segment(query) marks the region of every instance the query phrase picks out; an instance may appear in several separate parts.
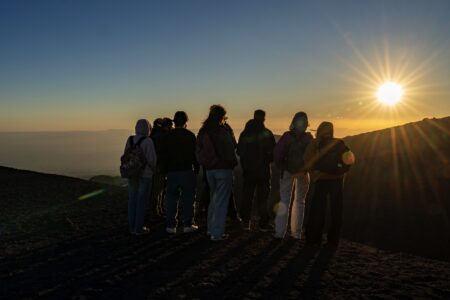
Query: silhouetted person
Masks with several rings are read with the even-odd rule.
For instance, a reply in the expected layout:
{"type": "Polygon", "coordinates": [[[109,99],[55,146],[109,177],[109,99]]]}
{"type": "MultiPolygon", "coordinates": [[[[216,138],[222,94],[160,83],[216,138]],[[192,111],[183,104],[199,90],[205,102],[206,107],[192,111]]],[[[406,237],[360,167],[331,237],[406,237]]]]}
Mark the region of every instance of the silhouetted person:
{"type": "Polygon", "coordinates": [[[135,128],[136,135],[129,137],[125,147],[125,153],[132,147],[139,147],[145,159],[145,163],[143,168],[139,175],[128,180],[128,192],[129,196],[128,207],[128,211],[129,229],[131,234],[140,235],[150,232],[148,228],[144,226],[144,219],[146,202],[148,200],[151,187],[153,173],[157,162],[157,157],[153,142],[149,137],[150,132],[152,127],[148,121],[149,120],[141,119],[137,121],[135,128]]]}
{"type": "Polygon", "coordinates": [[[251,229],[259,229],[263,231],[269,230],[268,223],[269,223],[268,200],[270,189],[271,172],[270,168],[270,164],[273,160],[273,152],[275,144],[275,139],[272,132],[264,126],[265,114],[264,110],[255,110],[253,119],[247,122],[244,130],[239,137],[238,147],[237,147],[244,178],[243,193],[239,212],[244,228],[251,229]],[[252,211],[257,211],[257,215],[252,217],[252,211]]]}
{"type": "MultiPolygon", "coordinates": [[[[163,210],[160,204],[161,200],[160,201],[162,186],[161,188],[162,183],[160,167],[159,164],[161,163],[158,161],[152,181],[152,187],[150,195],[150,210],[152,216],[163,216],[163,210]]],[[[163,134],[163,118],[156,118],[153,123],[153,128],[151,132],[150,137],[153,142],[158,155],[161,153],[158,150],[158,143],[163,134]]]]}
{"type": "Polygon", "coordinates": [[[206,173],[207,179],[210,189],[210,203],[208,209],[207,227],[213,241],[222,240],[226,238],[225,232],[226,218],[230,197],[232,190],[233,170],[237,163],[235,152],[235,145],[231,135],[224,127],[226,111],[221,105],[212,105],[208,117],[204,122],[199,132],[197,139],[197,158],[200,164],[206,168],[206,173]]]}
{"type": "MultiPolygon", "coordinates": [[[[235,199],[234,194],[234,188],[232,188],[232,189],[229,202],[228,211],[227,215],[228,215],[231,220],[234,220],[239,221],[238,213],[237,212],[235,199]]],[[[237,147],[237,143],[234,132],[231,126],[227,123],[225,118],[225,121],[223,125],[230,135],[232,139],[235,150],[237,147]]],[[[233,179],[233,187],[234,185],[234,177],[233,179]]]]}
{"type": "MultiPolygon", "coordinates": [[[[197,219],[201,220],[202,218],[206,218],[208,208],[210,201],[210,190],[206,174],[206,168],[202,167],[203,181],[203,188],[199,205],[199,209],[196,213],[197,215],[197,219]]],[[[240,221],[237,212],[235,201],[234,193],[232,188],[230,196],[227,214],[230,218],[232,220],[240,221]]],[[[225,121],[222,126],[230,135],[232,139],[234,147],[237,148],[237,143],[235,137],[234,132],[231,126],[225,121]]],[[[234,178],[233,180],[233,186],[234,184],[234,178]]]]}
{"type": "Polygon", "coordinates": [[[167,117],[164,117],[162,120],[162,127],[165,133],[166,133],[173,129],[174,121],[167,117]]]}
{"type": "Polygon", "coordinates": [[[198,228],[192,224],[193,218],[193,207],[195,195],[196,183],[196,174],[198,174],[199,166],[195,157],[196,143],[196,137],[192,132],[186,129],[187,125],[188,117],[186,113],[182,111],[177,111],[174,117],[175,129],[170,130],[162,140],[161,154],[160,159],[162,168],[167,174],[166,207],[166,231],[171,234],[176,233],[176,225],[177,204],[179,197],[182,204],[182,213],[183,232],[191,232],[198,228]]]}
{"type": "Polygon", "coordinates": [[[329,246],[337,247],[339,242],[341,225],[342,225],[343,191],[344,176],[354,162],[354,155],[345,144],[343,140],[334,138],[334,130],[332,122],[322,122],[317,129],[316,138],[308,146],[304,156],[306,168],[312,171],[311,176],[314,183],[314,192],[311,200],[308,219],[306,226],[306,240],[308,245],[320,245],[322,240],[322,234],[327,208],[327,199],[329,196],[330,210],[330,218],[327,241],[329,246]]]}
{"type": "Polygon", "coordinates": [[[291,196],[293,195],[292,211],[290,218],[291,236],[296,239],[301,239],[305,200],[309,187],[310,178],[304,166],[303,156],[307,145],[313,138],[311,134],[305,131],[309,125],[307,114],[303,112],[297,112],[291,123],[289,130],[282,135],[275,148],[274,159],[277,166],[281,171],[280,186],[280,201],[276,209],[275,226],[275,238],[283,238],[286,232],[291,204],[291,196]]]}
{"type": "MultiPolygon", "coordinates": [[[[164,202],[166,186],[166,172],[161,167],[160,162],[158,162],[152,182],[153,184],[150,197],[151,209],[152,213],[156,213],[156,215],[161,216],[165,216],[165,204],[164,202]]],[[[154,121],[154,127],[150,136],[153,140],[158,158],[162,153],[161,142],[165,135],[171,130],[173,126],[173,122],[170,118],[164,117],[166,118],[159,118],[154,121]]]]}

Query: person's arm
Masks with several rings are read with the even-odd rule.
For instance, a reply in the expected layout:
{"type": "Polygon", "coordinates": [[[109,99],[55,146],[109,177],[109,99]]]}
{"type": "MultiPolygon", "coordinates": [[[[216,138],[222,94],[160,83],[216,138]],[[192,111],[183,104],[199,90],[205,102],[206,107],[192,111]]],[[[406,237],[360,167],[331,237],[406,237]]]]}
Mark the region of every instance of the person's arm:
{"type": "Polygon", "coordinates": [[[231,126],[227,123],[225,123],[224,126],[227,131],[230,135],[231,136],[234,147],[235,149],[237,146],[237,142],[235,137],[234,132],[231,126]]]}
{"type": "Polygon", "coordinates": [[[196,145],[197,141],[195,136],[192,132],[191,138],[192,158],[193,170],[195,174],[198,174],[199,172],[200,166],[197,160],[196,153],[196,145]]]}
{"type": "Polygon", "coordinates": [[[130,144],[130,139],[134,138],[131,136],[127,139],[124,151],[124,153],[129,149],[131,145],[130,144]]]}
{"type": "Polygon", "coordinates": [[[317,160],[318,156],[317,149],[317,140],[313,140],[308,143],[308,145],[305,150],[304,157],[303,155],[304,161],[304,166],[305,170],[309,171],[313,170],[314,165],[317,160]]]}
{"type": "Polygon", "coordinates": [[[274,137],[273,133],[269,130],[267,130],[268,134],[267,139],[267,148],[268,146],[267,153],[267,157],[269,158],[269,162],[273,162],[274,158],[274,149],[276,145],[275,137],[274,137]]]}
{"type": "Polygon", "coordinates": [[[242,156],[245,152],[245,144],[244,142],[245,138],[243,138],[244,132],[242,132],[239,137],[237,145],[237,155],[242,156]]]}
{"type": "Polygon", "coordinates": [[[148,164],[152,170],[156,170],[157,158],[155,147],[153,142],[152,139],[148,138],[145,149],[145,156],[148,164]]]}
{"type": "Polygon", "coordinates": [[[288,132],[287,132],[282,135],[282,136],[278,142],[275,146],[274,151],[274,161],[278,168],[282,169],[287,149],[290,137],[288,132]]]}

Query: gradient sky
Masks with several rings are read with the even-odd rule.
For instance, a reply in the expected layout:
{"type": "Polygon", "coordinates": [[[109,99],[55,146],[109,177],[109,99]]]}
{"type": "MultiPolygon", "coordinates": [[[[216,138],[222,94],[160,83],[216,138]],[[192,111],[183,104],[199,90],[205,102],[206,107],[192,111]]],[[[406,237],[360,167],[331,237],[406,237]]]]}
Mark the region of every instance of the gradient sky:
{"type": "Polygon", "coordinates": [[[172,116],[176,110],[186,110],[191,118],[189,128],[198,128],[211,104],[220,103],[227,107],[230,124],[238,130],[258,107],[267,110],[267,126],[278,134],[286,129],[294,112],[304,110],[310,115],[312,129],[325,119],[334,122],[339,136],[369,131],[430,117],[450,116],[450,0],[362,1],[186,1],[58,1],[0,1],[0,131],[28,131],[130,129],[137,118],[145,117],[151,121],[160,116],[172,116]],[[384,107],[375,100],[376,89],[385,79],[403,84],[405,95],[403,101],[395,107],[384,107]]]}

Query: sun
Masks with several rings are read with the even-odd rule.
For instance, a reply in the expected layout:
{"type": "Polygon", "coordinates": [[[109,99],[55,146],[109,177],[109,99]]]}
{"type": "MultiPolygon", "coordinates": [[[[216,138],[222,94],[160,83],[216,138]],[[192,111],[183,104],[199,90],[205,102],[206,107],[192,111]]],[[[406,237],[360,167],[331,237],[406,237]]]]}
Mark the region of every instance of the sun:
{"type": "Polygon", "coordinates": [[[393,106],[395,105],[401,100],[404,93],[401,85],[394,82],[388,81],[386,82],[385,82],[378,88],[377,93],[377,99],[382,103],[389,106],[393,106]]]}

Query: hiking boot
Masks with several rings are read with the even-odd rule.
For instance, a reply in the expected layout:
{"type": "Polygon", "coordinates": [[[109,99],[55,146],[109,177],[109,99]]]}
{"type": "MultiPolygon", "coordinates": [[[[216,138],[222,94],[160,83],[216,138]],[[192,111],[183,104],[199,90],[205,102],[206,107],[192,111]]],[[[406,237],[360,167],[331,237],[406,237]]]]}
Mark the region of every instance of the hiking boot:
{"type": "Polygon", "coordinates": [[[291,234],[291,236],[293,239],[300,240],[302,239],[302,237],[301,233],[297,233],[295,234],[291,234]]]}
{"type": "Polygon", "coordinates": [[[241,228],[244,230],[250,230],[250,222],[248,221],[243,221],[245,220],[241,221],[241,228]]]}
{"type": "Polygon", "coordinates": [[[196,225],[190,225],[192,226],[185,227],[183,228],[183,232],[186,233],[190,233],[195,231],[198,230],[198,226],[196,225]]]}
{"type": "Polygon", "coordinates": [[[273,226],[272,228],[269,224],[263,224],[259,226],[259,231],[264,232],[268,232],[273,230],[273,226]]]}
{"type": "Polygon", "coordinates": [[[284,236],[276,233],[273,235],[274,238],[280,240],[284,238],[284,236]]]}
{"type": "Polygon", "coordinates": [[[249,230],[252,231],[259,231],[259,227],[260,229],[258,222],[256,221],[250,221],[249,226],[249,230]]]}
{"type": "Polygon", "coordinates": [[[176,228],[168,227],[166,229],[166,233],[171,234],[176,234],[176,228]]]}
{"type": "Polygon", "coordinates": [[[135,233],[135,235],[143,235],[148,234],[150,233],[150,229],[146,227],[142,227],[142,230],[138,232],[135,233]]]}
{"type": "Polygon", "coordinates": [[[306,245],[306,247],[312,248],[316,248],[320,247],[321,243],[319,242],[315,242],[307,241],[305,245],[306,245]]]}
{"type": "Polygon", "coordinates": [[[217,237],[211,235],[210,240],[213,241],[221,241],[226,240],[230,237],[228,236],[230,235],[226,234],[221,235],[223,236],[217,237]]]}
{"type": "Polygon", "coordinates": [[[324,247],[331,249],[336,249],[338,248],[338,244],[340,243],[336,242],[332,242],[328,241],[325,245],[324,247]]]}

